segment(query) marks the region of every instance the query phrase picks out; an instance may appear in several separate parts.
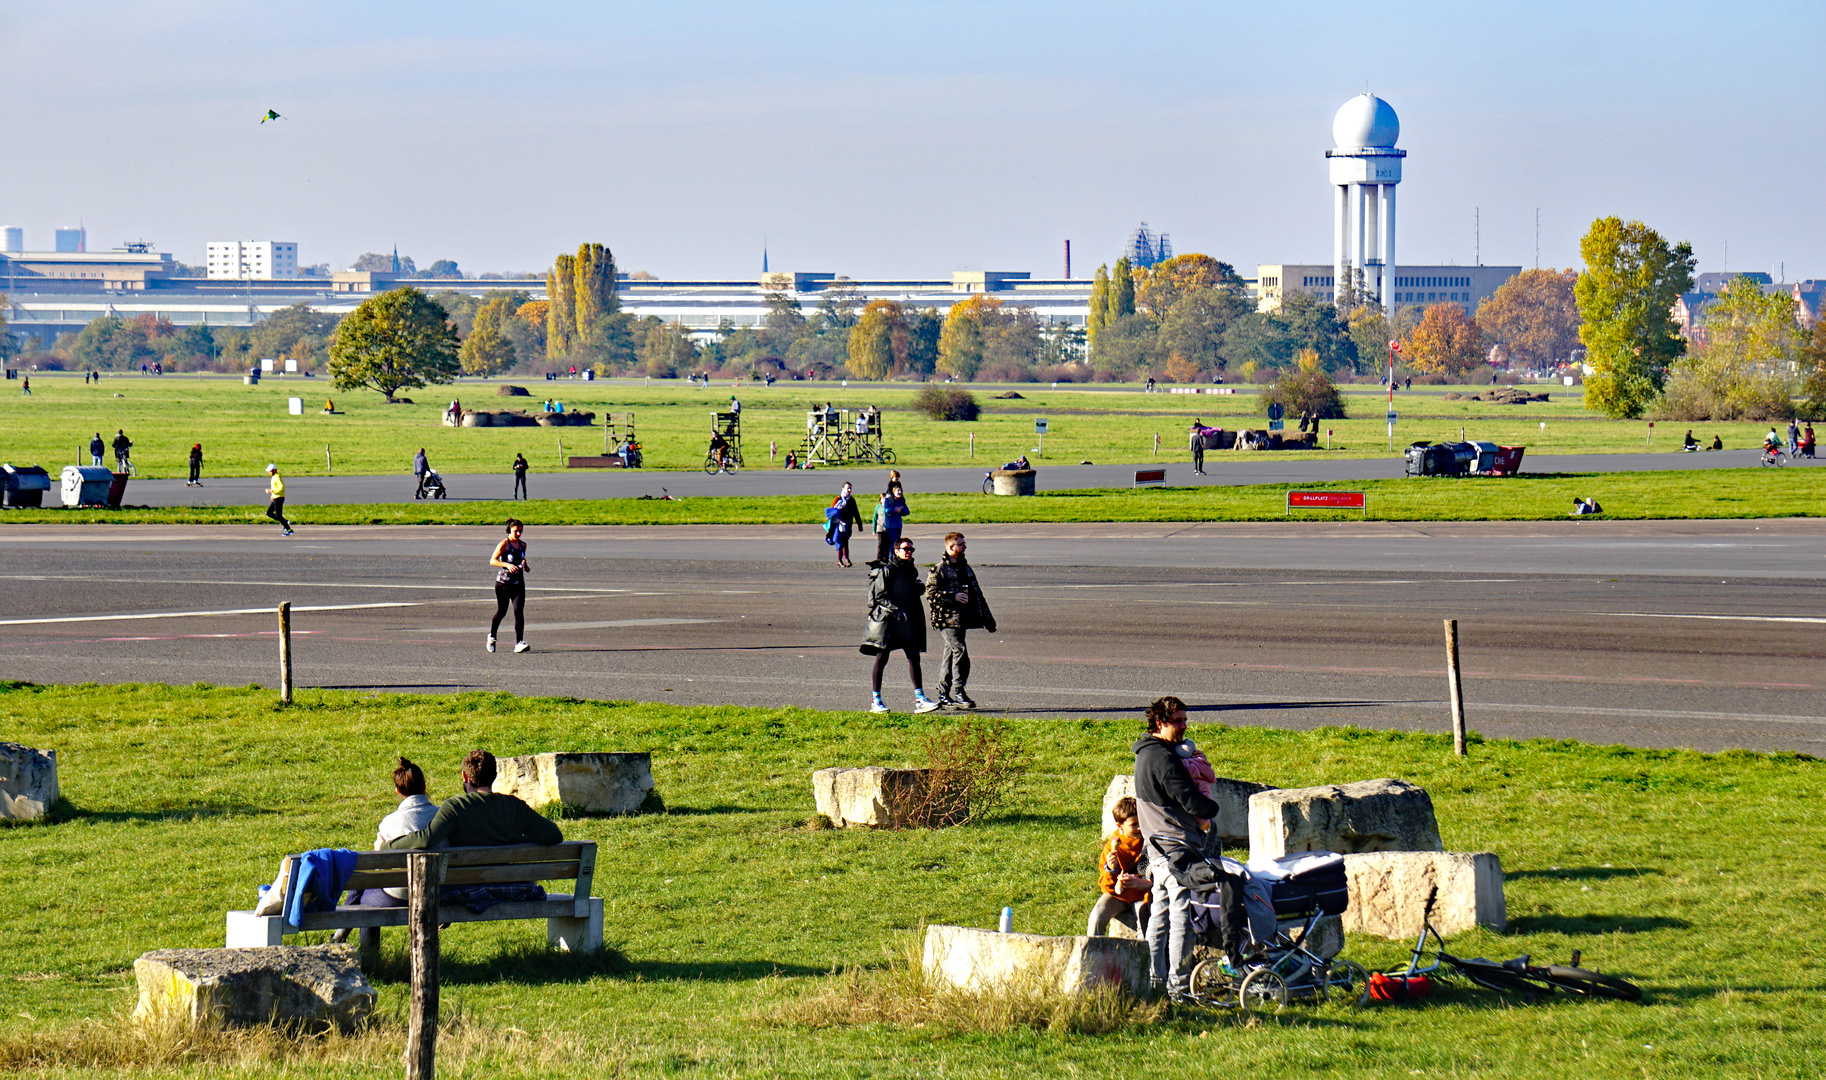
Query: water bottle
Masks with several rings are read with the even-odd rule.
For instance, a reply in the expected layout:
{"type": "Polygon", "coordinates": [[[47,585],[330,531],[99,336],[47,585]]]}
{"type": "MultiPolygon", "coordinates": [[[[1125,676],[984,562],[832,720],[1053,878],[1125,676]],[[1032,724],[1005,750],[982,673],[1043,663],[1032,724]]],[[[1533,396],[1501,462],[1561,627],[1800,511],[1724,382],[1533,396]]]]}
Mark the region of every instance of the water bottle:
{"type": "Polygon", "coordinates": [[[1002,910],[1000,917],[999,932],[1003,934],[1008,934],[1013,932],[1013,915],[1011,906],[1005,906],[1002,910]]]}

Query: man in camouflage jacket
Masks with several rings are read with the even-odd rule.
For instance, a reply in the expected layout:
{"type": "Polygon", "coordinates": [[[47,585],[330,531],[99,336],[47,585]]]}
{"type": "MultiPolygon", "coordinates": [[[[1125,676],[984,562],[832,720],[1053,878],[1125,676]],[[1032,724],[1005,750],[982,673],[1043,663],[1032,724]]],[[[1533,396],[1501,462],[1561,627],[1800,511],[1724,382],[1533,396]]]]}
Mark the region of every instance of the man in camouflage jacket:
{"type": "Polygon", "coordinates": [[[933,628],[941,632],[945,646],[938,689],[940,705],[974,710],[976,703],[967,695],[966,686],[970,672],[970,660],[966,643],[966,631],[979,628],[995,633],[996,624],[965,554],[966,542],[962,533],[953,532],[945,536],[945,555],[932,566],[926,581],[925,594],[933,628]]]}

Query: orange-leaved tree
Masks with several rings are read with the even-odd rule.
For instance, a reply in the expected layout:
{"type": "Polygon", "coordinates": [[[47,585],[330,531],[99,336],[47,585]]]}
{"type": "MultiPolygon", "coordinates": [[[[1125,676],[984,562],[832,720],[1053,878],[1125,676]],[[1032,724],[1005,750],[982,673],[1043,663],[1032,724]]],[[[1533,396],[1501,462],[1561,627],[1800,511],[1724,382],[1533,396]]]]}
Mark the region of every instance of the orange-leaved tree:
{"type": "Polygon", "coordinates": [[[1427,307],[1421,322],[1411,333],[1403,345],[1403,355],[1412,369],[1461,381],[1484,361],[1484,353],[1481,330],[1476,320],[1465,314],[1464,309],[1456,303],[1442,302],[1427,307]]]}

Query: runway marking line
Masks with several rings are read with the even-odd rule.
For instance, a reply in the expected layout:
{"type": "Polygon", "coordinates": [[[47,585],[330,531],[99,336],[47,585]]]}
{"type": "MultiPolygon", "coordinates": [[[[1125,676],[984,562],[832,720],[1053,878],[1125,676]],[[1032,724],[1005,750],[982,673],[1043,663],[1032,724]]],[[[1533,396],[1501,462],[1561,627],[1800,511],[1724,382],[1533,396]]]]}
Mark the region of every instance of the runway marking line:
{"type": "MultiPolygon", "coordinates": [[[[270,607],[108,615],[58,617],[34,619],[16,619],[0,620],[0,626],[120,621],[250,614],[268,614],[275,611],[276,605],[270,607]]],[[[292,608],[293,612],[303,612],[415,607],[424,605],[416,602],[377,602],[375,603],[335,605],[299,605],[292,608]]]]}

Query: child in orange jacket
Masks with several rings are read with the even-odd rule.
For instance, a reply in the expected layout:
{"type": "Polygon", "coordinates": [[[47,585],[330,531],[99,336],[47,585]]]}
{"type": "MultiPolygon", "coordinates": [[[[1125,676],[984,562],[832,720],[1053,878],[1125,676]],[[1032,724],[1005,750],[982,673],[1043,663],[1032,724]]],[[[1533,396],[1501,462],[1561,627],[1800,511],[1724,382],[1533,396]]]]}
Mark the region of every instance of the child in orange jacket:
{"type": "Polygon", "coordinates": [[[1104,936],[1112,919],[1129,928],[1139,937],[1145,934],[1149,913],[1150,881],[1142,872],[1143,840],[1138,827],[1136,805],[1133,797],[1124,797],[1115,804],[1112,813],[1118,824],[1104,845],[1100,860],[1100,895],[1087,920],[1087,936],[1104,936]]]}

